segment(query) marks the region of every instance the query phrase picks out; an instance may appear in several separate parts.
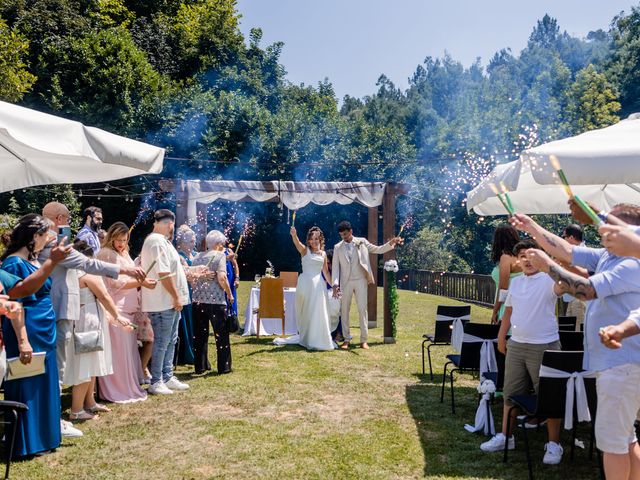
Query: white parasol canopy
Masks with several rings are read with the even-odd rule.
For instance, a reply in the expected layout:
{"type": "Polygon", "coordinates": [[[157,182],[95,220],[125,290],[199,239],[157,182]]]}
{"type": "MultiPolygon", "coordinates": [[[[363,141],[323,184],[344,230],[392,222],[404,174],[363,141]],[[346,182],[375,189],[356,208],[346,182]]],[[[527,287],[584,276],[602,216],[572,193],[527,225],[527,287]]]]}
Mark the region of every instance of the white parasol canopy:
{"type": "Polygon", "coordinates": [[[492,189],[492,185],[500,186],[501,181],[508,191],[515,210],[522,213],[553,214],[569,213],[568,197],[548,157],[555,154],[571,186],[572,191],[583,199],[607,210],[619,203],[640,204],[640,126],[640,114],[634,114],[612,126],[542,145],[522,152],[519,160],[498,166],[473,189],[467,193],[467,209],[481,215],[506,215],[506,211],[492,189]]]}
{"type": "Polygon", "coordinates": [[[81,123],[0,101],[0,168],[2,172],[0,179],[0,192],[41,185],[68,183],[90,183],[114,180],[138,175],[158,173],[163,169],[164,149],[116,135],[97,128],[85,126],[81,123]]]}

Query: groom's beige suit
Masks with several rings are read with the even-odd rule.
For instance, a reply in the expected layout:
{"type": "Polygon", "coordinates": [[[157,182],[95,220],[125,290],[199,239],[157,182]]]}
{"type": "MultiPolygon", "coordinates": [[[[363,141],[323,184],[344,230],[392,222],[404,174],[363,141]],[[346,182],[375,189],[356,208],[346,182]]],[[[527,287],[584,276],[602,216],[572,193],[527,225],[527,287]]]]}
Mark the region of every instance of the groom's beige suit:
{"type": "Polygon", "coordinates": [[[346,342],[351,340],[349,320],[349,315],[352,298],[355,294],[356,304],[359,312],[360,334],[361,343],[367,342],[368,334],[368,306],[367,297],[369,283],[375,283],[369,259],[369,254],[383,254],[395,248],[389,243],[379,246],[371,244],[367,239],[359,237],[353,237],[351,242],[342,241],[335,245],[332,264],[332,286],[339,286],[342,294],[341,307],[342,334],[346,342]]]}

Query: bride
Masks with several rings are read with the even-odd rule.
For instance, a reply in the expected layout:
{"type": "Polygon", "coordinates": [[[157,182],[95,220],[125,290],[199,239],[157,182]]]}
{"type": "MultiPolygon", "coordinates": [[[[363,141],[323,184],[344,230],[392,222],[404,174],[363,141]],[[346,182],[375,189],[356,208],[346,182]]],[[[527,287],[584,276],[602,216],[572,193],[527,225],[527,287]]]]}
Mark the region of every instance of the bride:
{"type": "Polygon", "coordinates": [[[326,287],[331,278],[328,272],[328,266],[326,254],[323,250],[324,246],[324,236],[319,227],[314,226],[307,232],[306,246],[300,242],[295,227],[291,227],[290,232],[294,243],[301,256],[303,273],[299,277],[296,291],[295,306],[298,330],[298,334],[284,339],[275,338],[274,343],[278,345],[291,344],[299,344],[310,350],[331,350],[337,347],[331,337],[328,307],[328,291],[326,287]]]}

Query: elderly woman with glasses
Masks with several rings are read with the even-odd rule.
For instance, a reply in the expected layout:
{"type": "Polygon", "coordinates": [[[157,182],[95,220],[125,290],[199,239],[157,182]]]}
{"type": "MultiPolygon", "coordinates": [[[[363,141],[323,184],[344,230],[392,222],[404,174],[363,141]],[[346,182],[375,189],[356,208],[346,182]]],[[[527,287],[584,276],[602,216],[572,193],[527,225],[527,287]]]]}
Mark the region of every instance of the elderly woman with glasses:
{"type": "Polygon", "coordinates": [[[229,326],[226,319],[227,315],[227,298],[232,303],[234,299],[227,276],[226,263],[226,257],[224,253],[226,238],[220,231],[214,230],[207,233],[206,242],[207,251],[197,255],[193,262],[194,266],[207,266],[210,271],[193,281],[193,314],[195,339],[194,340],[194,366],[196,374],[212,369],[208,360],[208,349],[209,321],[213,327],[216,344],[217,356],[217,368],[219,374],[230,373],[232,369],[232,363],[229,333],[229,326]]]}

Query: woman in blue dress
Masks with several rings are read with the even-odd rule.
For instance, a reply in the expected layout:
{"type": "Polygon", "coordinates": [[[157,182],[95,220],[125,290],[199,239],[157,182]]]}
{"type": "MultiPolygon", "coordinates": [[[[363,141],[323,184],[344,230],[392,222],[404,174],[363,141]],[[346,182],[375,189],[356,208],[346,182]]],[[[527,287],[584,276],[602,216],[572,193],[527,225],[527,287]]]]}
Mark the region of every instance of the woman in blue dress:
{"type": "MultiPolygon", "coordinates": [[[[45,372],[39,375],[6,381],[4,385],[5,391],[5,400],[15,401],[25,403],[29,409],[18,417],[14,450],[14,456],[21,457],[47,452],[57,448],[61,441],[60,418],[60,401],[57,364],[56,359],[56,319],[50,297],[51,280],[47,279],[43,286],[35,293],[21,299],[25,315],[25,325],[27,337],[19,342],[11,323],[5,320],[2,326],[7,358],[20,357],[21,361],[27,359],[29,343],[34,352],[45,352],[45,372]]],[[[6,249],[2,257],[2,269],[22,279],[26,278],[38,269],[37,254],[49,241],[49,222],[39,215],[30,214],[21,218],[18,224],[12,232],[6,249]]]]}
{"type": "MultiPolygon", "coordinates": [[[[193,342],[194,338],[192,314],[192,304],[183,306],[179,325],[178,340],[178,346],[176,349],[176,358],[174,363],[178,365],[193,364],[194,362],[193,342]]],[[[176,246],[179,254],[187,267],[191,266],[193,261],[196,238],[195,232],[186,225],[181,225],[178,229],[176,235],[176,246]]],[[[190,283],[189,286],[189,298],[192,299],[192,291],[190,283]]],[[[185,268],[186,272],[189,278],[189,269],[185,268]]]]}
{"type": "Polygon", "coordinates": [[[236,290],[239,285],[240,279],[240,273],[235,252],[231,248],[234,246],[230,244],[224,251],[226,258],[226,264],[227,276],[234,302],[228,303],[228,308],[238,319],[238,308],[236,290]]]}

